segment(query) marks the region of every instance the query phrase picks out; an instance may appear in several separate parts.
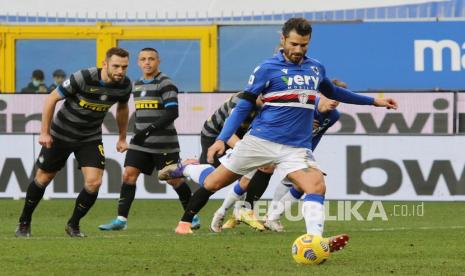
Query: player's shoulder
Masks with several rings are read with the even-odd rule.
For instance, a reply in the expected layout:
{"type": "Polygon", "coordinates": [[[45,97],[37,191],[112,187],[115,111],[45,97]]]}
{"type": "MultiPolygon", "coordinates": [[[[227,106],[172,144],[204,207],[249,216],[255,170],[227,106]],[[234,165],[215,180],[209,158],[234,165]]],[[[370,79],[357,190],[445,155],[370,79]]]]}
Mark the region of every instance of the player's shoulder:
{"type": "Polygon", "coordinates": [[[316,73],[318,74],[321,72],[325,75],[326,70],[323,64],[318,60],[314,58],[308,57],[305,60],[305,64],[312,70],[316,73]]]}

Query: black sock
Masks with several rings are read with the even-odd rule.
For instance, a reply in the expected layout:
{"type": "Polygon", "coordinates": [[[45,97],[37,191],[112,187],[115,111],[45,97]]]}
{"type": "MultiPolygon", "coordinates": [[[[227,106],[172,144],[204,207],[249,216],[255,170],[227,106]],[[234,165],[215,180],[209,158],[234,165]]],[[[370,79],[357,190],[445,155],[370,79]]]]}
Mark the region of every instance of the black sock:
{"type": "Polygon", "coordinates": [[[32,218],[32,214],[39,203],[43,196],[45,191],[44,187],[40,186],[33,180],[29,185],[27,190],[26,195],[25,201],[22,213],[20,217],[19,222],[24,223],[30,223],[32,218]]]}
{"type": "Polygon", "coordinates": [[[187,206],[183,216],[182,215],[181,221],[188,222],[192,222],[194,216],[205,206],[208,201],[210,196],[214,194],[215,193],[207,190],[203,187],[201,187],[193,194],[187,206]]]}
{"type": "Polygon", "coordinates": [[[252,178],[248,186],[247,193],[245,200],[245,201],[249,203],[253,210],[254,202],[259,200],[264,193],[267,188],[272,175],[272,173],[266,173],[259,170],[257,170],[257,171],[252,178]]]}
{"type": "Polygon", "coordinates": [[[185,210],[186,210],[188,204],[191,197],[192,193],[187,183],[183,182],[181,185],[174,189],[178,195],[184,211],[185,210]]]}
{"type": "Polygon", "coordinates": [[[70,224],[73,226],[78,226],[81,218],[84,217],[93,205],[97,199],[98,193],[91,193],[87,192],[84,187],[76,199],[74,210],[71,218],[69,219],[68,224],[70,224]]]}
{"type": "Polygon", "coordinates": [[[136,184],[131,184],[123,182],[121,187],[120,196],[118,203],[118,216],[122,216],[126,218],[127,218],[133,201],[135,197],[136,189],[136,184]]]}

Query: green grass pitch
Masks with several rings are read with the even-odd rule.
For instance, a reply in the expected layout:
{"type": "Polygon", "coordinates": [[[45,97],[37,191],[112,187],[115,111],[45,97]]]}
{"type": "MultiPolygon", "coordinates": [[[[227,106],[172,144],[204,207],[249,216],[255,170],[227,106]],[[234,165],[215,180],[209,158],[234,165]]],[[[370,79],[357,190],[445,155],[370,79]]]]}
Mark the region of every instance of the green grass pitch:
{"type": "MultiPolygon", "coordinates": [[[[135,200],[129,220],[128,230],[116,232],[102,232],[97,229],[98,225],[107,222],[115,216],[117,200],[98,200],[91,211],[81,222],[81,229],[89,236],[84,239],[71,239],[65,235],[64,227],[74,205],[74,200],[56,200],[42,201],[34,214],[32,228],[33,237],[26,239],[14,238],[14,231],[23,202],[3,198],[0,202],[0,274],[9,275],[27,274],[62,275],[82,274],[91,275],[113,274],[190,275],[219,275],[223,274],[264,275],[361,275],[380,275],[385,274],[408,275],[463,275],[465,271],[465,202],[424,202],[422,217],[413,212],[420,202],[382,202],[388,221],[377,218],[367,222],[366,217],[371,206],[370,202],[365,202],[359,210],[365,220],[360,221],[353,218],[349,221],[328,221],[325,225],[325,236],[347,232],[351,238],[348,246],[343,250],[332,255],[327,262],[319,266],[305,266],[294,263],[291,254],[291,245],[294,239],[305,232],[304,221],[283,221],[286,228],[286,233],[256,232],[244,225],[220,234],[209,233],[208,226],[213,212],[221,202],[212,199],[201,212],[202,228],[190,236],[176,236],[173,231],[181,215],[180,203],[174,200],[135,200]],[[394,212],[400,212],[400,205],[406,205],[404,216],[394,212]]],[[[337,214],[337,202],[332,202],[330,207],[332,214],[337,214]]]]}

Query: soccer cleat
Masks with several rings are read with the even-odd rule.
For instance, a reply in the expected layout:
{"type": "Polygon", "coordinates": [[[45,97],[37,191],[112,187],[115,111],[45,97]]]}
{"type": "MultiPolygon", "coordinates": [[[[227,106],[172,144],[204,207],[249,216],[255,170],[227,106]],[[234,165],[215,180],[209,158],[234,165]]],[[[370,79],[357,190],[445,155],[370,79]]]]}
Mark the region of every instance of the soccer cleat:
{"type": "Polygon", "coordinates": [[[180,221],[177,226],[175,230],[175,233],[179,235],[182,235],[193,234],[193,231],[191,229],[192,223],[181,221],[180,221]]]}
{"type": "Polygon", "coordinates": [[[213,216],[212,221],[210,225],[210,230],[213,232],[218,233],[222,231],[222,225],[224,218],[224,214],[217,211],[216,211],[213,216]]]}
{"type": "Polygon", "coordinates": [[[65,228],[65,231],[70,237],[75,238],[82,238],[86,237],[86,235],[80,231],[80,227],[79,225],[75,226],[70,225],[72,224],[67,224],[65,228]]]}
{"type": "Polygon", "coordinates": [[[200,223],[200,219],[198,215],[195,215],[193,218],[191,229],[195,230],[199,229],[201,225],[200,223]]]}
{"type": "Polygon", "coordinates": [[[240,222],[237,220],[235,216],[232,216],[223,224],[222,229],[232,229],[236,227],[240,222]]]}
{"type": "Polygon", "coordinates": [[[281,220],[266,220],[264,223],[264,227],[268,229],[269,230],[276,232],[284,232],[284,228],[280,221],[281,220]]]}
{"type": "Polygon", "coordinates": [[[197,160],[193,159],[187,159],[186,161],[180,162],[176,164],[172,164],[165,167],[158,171],[158,176],[159,180],[168,180],[172,179],[183,178],[184,177],[183,172],[186,166],[192,164],[199,164],[197,160]]]}
{"type": "Polygon", "coordinates": [[[118,230],[126,230],[127,228],[127,221],[123,221],[119,219],[115,219],[110,222],[111,223],[100,225],[99,224],[98,228],[103,231],[118,230]]]}
{"type": "Polygon", "coordinates": [[[329,245],[330,251],[331,252],[333,252],[341,250],[346,246],[349,240],[349,236],[346,234],[342,234],[334,236],[333,236],[326,239],[329,245]]]}
{"type": "Polygon", "coordinates": [[[31,224],[28,222],[21,222],[17,224],[17,227],[15,232],[15,236],[18,237],[26,238],[31,237],[31,224]]]}
{"type": "Polygon", "coordinates": [[[261,222],[256,218],[254,213],[253,210],[244,208],[241,208],[238,212],[238,220],[245,223],[251,227],[255,229],[260,231],[264,231],[266,229],[265,228],[261,222]]]}

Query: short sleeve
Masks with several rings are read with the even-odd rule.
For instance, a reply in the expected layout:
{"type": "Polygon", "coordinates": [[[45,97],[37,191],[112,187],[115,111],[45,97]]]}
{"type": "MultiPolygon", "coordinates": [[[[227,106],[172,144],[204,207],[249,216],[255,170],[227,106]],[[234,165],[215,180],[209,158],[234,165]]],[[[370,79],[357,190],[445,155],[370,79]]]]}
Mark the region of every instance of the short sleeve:
{"type": "Polygon", "coordinates": [[[263,65],[255,68],[252,74],[250,75],[247,86],[245,87],[245,91],[248,92],[252,93],[256,95],[260,95],[266,87],[268,80],[266,72],[267,72],[266,67],[265,69],[263,65]]]}
{"type": "Polygon", "coordinates": [[[79,70],[78,72],[74,73],[60,85],[57,88],[58,92],[64,97],[68,97],[74,95],[80,91],[80,87],[85,85],[85,82],[82,74],[79,70]]]}
{"type": "Polygon", "coordinates": [[[178,89],[173,83],[169,78],[165,79],[161,82],[161,87],[160,92],[163,101],[164,107],[175,106],[179,105],[178,104],[178,89]]]}

